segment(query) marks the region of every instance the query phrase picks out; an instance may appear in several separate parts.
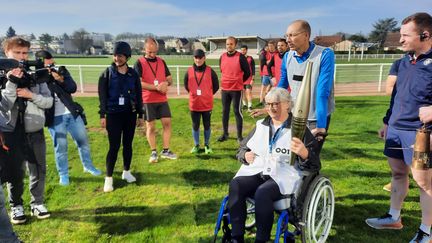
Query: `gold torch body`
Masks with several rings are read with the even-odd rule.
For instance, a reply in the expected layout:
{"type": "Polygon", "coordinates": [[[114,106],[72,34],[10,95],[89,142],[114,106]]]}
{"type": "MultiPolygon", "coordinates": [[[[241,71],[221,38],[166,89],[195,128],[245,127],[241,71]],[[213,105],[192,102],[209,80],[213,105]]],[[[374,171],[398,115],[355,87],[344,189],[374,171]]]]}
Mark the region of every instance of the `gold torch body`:
{"type": "Polygon", "coordinates": [[[427,129],[424,125],[421,129],[417,129],[414,147],[413,149],[412,168],[422,170],[427,170],[432,167],[431,166],[431,161],[429,157],[430,149],[430,137],[431,131],[427,129]]]}
{"type": "MultiPolygon", "coordinates": [[[[291,129],[292,137],[296,137],[303,140],[307,125],[308,118],[310,106],[311,94],[311,82],[312,68],[313,62],[309,61],[306,65],[305,73],[302,80],[302,83],[297,96],[294,103],[294,107],[292,111],[293,116],[292,121],[292,127],[291,129]]],[[[295,165],[295,160],[297,156],[295,153],[291,153],[290,165],[295,165]]]]}

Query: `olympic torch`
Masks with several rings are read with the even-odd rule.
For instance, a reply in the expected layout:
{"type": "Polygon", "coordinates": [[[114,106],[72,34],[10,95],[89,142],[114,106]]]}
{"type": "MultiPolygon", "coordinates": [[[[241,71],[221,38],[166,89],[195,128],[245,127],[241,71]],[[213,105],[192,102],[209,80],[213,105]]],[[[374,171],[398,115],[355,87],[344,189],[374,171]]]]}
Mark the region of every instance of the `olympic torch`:
{"type": "MultiPolygon", "coordinates": [[[[291,131],[292,137],[296,137],[303,140],[307,125],[308,118],[310,106],[311,92],[311,80],[312,68],[313,62],[308,61],[304,75],[303,77],[301,86],[299,92],[295,101],[293,112],[292,127],[291,131]]],[[[292,153],[290,163],[292,166],[295,164],[295,160],[297,156],[295,153],[292,153]]]]}
{"type": "Polygon", "coordinates": [[[429,157],[430,149],[430,137],[431,131],[429,130],[424,126],[423,127],[417,130],[416,135],[415,142],[413,150],[412,167],[413,168],[421,170],[428,170],[431,166],[429,157]]]}

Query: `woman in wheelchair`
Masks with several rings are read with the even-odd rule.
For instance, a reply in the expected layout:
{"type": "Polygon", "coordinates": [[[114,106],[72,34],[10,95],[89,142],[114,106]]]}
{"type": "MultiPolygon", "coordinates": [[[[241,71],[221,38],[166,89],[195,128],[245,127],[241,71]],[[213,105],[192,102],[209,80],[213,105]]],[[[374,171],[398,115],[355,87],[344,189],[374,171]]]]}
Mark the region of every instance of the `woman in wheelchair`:
{"type": "Polygon", "coordinates": [[[232,242],[244,242],[245,222],[247,214],[246,209],[246,198],[250,197],[255,199],[255,216],[257,229],[255,242],[267,242],[270,238],[274,213],[273,202],[279,200],[282,196],[294,193],[299,185],[302,171],[318,172],[321,166],[317,149],[318,143],[307,128],[303,141],[291,136],[291,126],[292,114],[290,113],[292,105],[291,97],[286,89],[274,88],[265,97],[265,106],[268,113],[267,117],[256,122],[256,126],[253,130],[242,142],[237,155],[238,160],[243,164],[229,185],[229,200],[228,205],[232,227],[232,242]],[[295,165],[291,166],[289,161],[292,152],[298,155],[295,165]]]}

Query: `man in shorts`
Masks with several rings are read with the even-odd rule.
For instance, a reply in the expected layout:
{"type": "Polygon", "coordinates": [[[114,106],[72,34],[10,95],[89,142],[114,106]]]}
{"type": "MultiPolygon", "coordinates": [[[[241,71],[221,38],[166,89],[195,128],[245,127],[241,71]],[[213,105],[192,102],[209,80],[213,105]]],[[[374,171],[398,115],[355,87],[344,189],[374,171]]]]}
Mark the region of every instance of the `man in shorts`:
{"type": "Polygon", "coordinates": [[[167,98],[168,87],[172,85],[172,78],[169,70],[164,60],[159,57],[157,57],[158,45],[156,40],[152,38],[146,38],[144,45],[145,56],[138,59],[135,65],[135,69],[141,78],[143,107],[144,111],[144,116],[146,123],[146,136],[151,150],[151,154],[149,160],[150,163],[156,163],[158,160],[158,155],[156,145],[156,120],[160,118],[163,130],[162,134],[163,148],[160,154],[160,158],[171,159],[177,159],[177,156],[169,149],[171,133],[171,114],[167,98]]]}

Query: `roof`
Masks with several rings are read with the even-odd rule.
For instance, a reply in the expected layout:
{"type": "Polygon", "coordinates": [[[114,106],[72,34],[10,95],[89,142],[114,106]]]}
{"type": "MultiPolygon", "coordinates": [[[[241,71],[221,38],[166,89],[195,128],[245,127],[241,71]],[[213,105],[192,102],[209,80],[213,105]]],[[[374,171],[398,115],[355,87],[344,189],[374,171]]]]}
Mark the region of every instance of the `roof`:
{"type": "Polygon", "coordinates": [[[188,39],[184,38],[178,38],[179,42],[180,40],[182,44],[185,45],[189,43],[188,39]]]}
{"type": "Polygon", "coordinates": [[[331,36],[316,36],[313,41],[315,44],[326,47],[330,47],[344,40],[344,36],[342,35],[333,35],[331,36]]]}
{"type": "MultiPolygon", "coordinates": [[[[245,41],[248,40],[254,40],[258,39],[264,41],[265,41],[264,39],[258,36],[234,36],[236,39],[245,41]]],[[[208,41],[217,42],[225,42],[228,36],[222,36],[220,37],[208,37],[207,39],[208,41]]]]}

